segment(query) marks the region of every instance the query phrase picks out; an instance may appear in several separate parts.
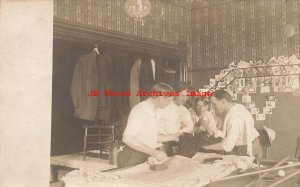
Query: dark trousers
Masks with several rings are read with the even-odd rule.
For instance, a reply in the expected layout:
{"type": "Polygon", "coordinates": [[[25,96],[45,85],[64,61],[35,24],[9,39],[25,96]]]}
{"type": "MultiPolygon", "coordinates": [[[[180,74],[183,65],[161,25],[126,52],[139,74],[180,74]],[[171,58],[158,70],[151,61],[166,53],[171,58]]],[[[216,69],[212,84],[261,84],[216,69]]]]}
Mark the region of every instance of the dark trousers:
{"type": "Polygon", "coordinates": [[[148,160],[148,155],[144,153],[137,151],[127,146],[126,145],[122,152],[121,150],[118,154],[117,165],[118,163],[118,168],[133,166],[143,163],[148,160]]]}
{"type": "Polygon", "coordinates": [[[224,152],[212,151],[202,149],[203,146],[208,145],[215,144],[221,142],[222,139],[220,138],[215,138],[212,136],[207,136],[207,133],[203,132],[205,133],[196,133],[194,136],[190,134],[186,134],[185,136],[181,136],[179,142],[179,148],[177,154],[183,156],[191,158],[192,157],[198,152],[211,152],[222,153],[224,152]]]}
{"type": "MultiPolygon", "coordinates": [[[[244,156],[248,156],[247,151],[247,145],[242,145],[240,146],[235,146],[233,150],[230,152],[226,152],[227,155],[233,155],[244,156]]],[[[260,145],[259,138],[256,138],[252,143],[252,148],[253,156],[260,158],[262,158],[262,150],[260,145]]]]}

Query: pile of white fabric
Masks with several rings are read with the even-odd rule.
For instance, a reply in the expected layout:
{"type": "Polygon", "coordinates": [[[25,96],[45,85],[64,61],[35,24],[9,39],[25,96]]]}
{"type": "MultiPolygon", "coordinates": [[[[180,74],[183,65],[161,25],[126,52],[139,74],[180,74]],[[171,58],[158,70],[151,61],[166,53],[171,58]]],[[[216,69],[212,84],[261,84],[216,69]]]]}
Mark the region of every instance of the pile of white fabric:
{"type": "Polygon", "coordinates": [[[80,186],[91,187],[110,186],[117,187],[121,186],[130,187],[142,186],[151,187],[155,187],[162,186],[166,187],[199,186],[203,186],[209,184],[210,182],[228,175],[239,168],[248,169],[256,166],[253,163],[254,157],[243,157],[231,155],[224,155],[201,153],[197,153],[192,159],[180,156],[173,156],[164,163],[168,165],[168,170],[155,171],[149,170],[149,165],[145,163],[129,168],[125,170],[108,173],[102,173],[101,171],[93,169],[82,169],[70,172],[63,179],[66,187],[82,187],[80,186]],[[221,157],[221,160],[217,160],[209,164],[202,163],[205,158],[221,157]]]}

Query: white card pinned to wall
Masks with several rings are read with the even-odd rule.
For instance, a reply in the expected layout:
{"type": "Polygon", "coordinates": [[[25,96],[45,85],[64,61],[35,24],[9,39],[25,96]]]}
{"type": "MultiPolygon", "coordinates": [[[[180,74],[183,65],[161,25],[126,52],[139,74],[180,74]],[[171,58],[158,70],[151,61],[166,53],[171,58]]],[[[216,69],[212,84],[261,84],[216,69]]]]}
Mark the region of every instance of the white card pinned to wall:
{"type": "Polygon", "coordinates": [[[233,93],[235,94],[232,94],[232,100],[237,100],[237,96],[238,98],[237,93],[233,93]]]}
{"type": "Polygon", "coordinates": [[[260,87],[261,94],[262,93],[269,93],[270,91],[270,86],[264,86],[260,87]]]}
{"type": "Polygon", "coordinates": [[[276,102],[274,101],[266,101],[266,107],[275,108],[276,108],[276,102]]]}
{"type": "Polygon", "coordinates": [[[214,79],[210,79],[210,85],[209,83],[210,87],[212,87],[216,84],[216,80],[214,79]]]}
{"type": "Polygon", "coordinates": [[[243,95],[242,98],[242,102],[245,103],[250,103],[251,101],[251,96],[247,95],[243,95]]]}
{"type": "Polygon", "coordinates": [[[263,107],[263,113],[266,114],[272,114],[272,108],[270,107],[263,107]]]}
{"type": "Polygon", "coordinates": [[[259,113],[259,109],[257,108],[251,108],[250,111],[251,114],[258,114],[259,113]]]}
{"type": "Polygon", "coordinates": [[[246,108],[255,108],[255,103],[253,102],[248,102],[250,103],[246,103],[246,108]]]}
{"type": "Polygon", "coordinates": [[[265,114],[256,114],[256,120],[261,121],[261,120],[265,120],[266,118],[265,119],[265,114]]]}

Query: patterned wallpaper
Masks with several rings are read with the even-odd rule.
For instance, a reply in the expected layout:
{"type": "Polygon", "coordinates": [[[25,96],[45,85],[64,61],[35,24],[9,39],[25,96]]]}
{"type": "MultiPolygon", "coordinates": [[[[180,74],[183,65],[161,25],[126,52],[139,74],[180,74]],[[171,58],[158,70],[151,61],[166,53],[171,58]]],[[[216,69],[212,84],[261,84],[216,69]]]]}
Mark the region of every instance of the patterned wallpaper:
{"type": "MultiPolygon", "coordinates": [[[[178,41],[187,43],[187,46],[191,46],[190,40],[191,34],[191,12],[187,7],[167,1],[162,0],[160,4],[158,0],[151,0],[153,10],[150,15],[146,17],[144,26],[138,21],[136,21],[125,13],[124,6],[125,0],[54,0],[54,18],[63,20],[68,22],[86,25],[103,29],[115,31],[124,34],[128,34],[128,36],[136,36],[154,40],[156,40],[177,45],[178,41]],[[161,6],[165,13],[161,16],[161,6]]],[[[191,48],[188,48],[188,57],[187,62],[191,65],[192,56],[191,53],[191,48]]]]}
{"type": "Polygon", "coordinates": [[[296,0],[234,0],[233,1],[202,8],[196,8],[192,9],[192,65],[193,69],[220,67],[228,65],[230,62],[244,60],[248,61],[260,58],[267,60],[273,56],[290,55],[295,54],[299,59],[299,36],[300,12],[300,2],[296,0]],[[283,26],[287,24],[294,24],[296,27],[296,35],[287,39],[283,33],[283,26]]]}

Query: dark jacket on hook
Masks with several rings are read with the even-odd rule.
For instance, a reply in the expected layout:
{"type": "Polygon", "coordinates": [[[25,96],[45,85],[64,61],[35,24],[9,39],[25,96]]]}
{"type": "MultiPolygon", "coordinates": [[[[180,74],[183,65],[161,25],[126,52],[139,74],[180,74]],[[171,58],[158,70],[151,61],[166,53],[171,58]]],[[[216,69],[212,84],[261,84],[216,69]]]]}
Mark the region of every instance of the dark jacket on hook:
{"type": "Polygon", "coordinates": [[[110,121],[112,117],[112,97],[106,96],[104,95],[104,91],[107,90],[113,90],[113,76],[117,76],[113,74],[113,69],[112,58],[110,53],[102,53],[104,54],[100,54],[97,58],[97,67],[99,80],[99,84],[98,111],[98,119],[110,121]]]}

